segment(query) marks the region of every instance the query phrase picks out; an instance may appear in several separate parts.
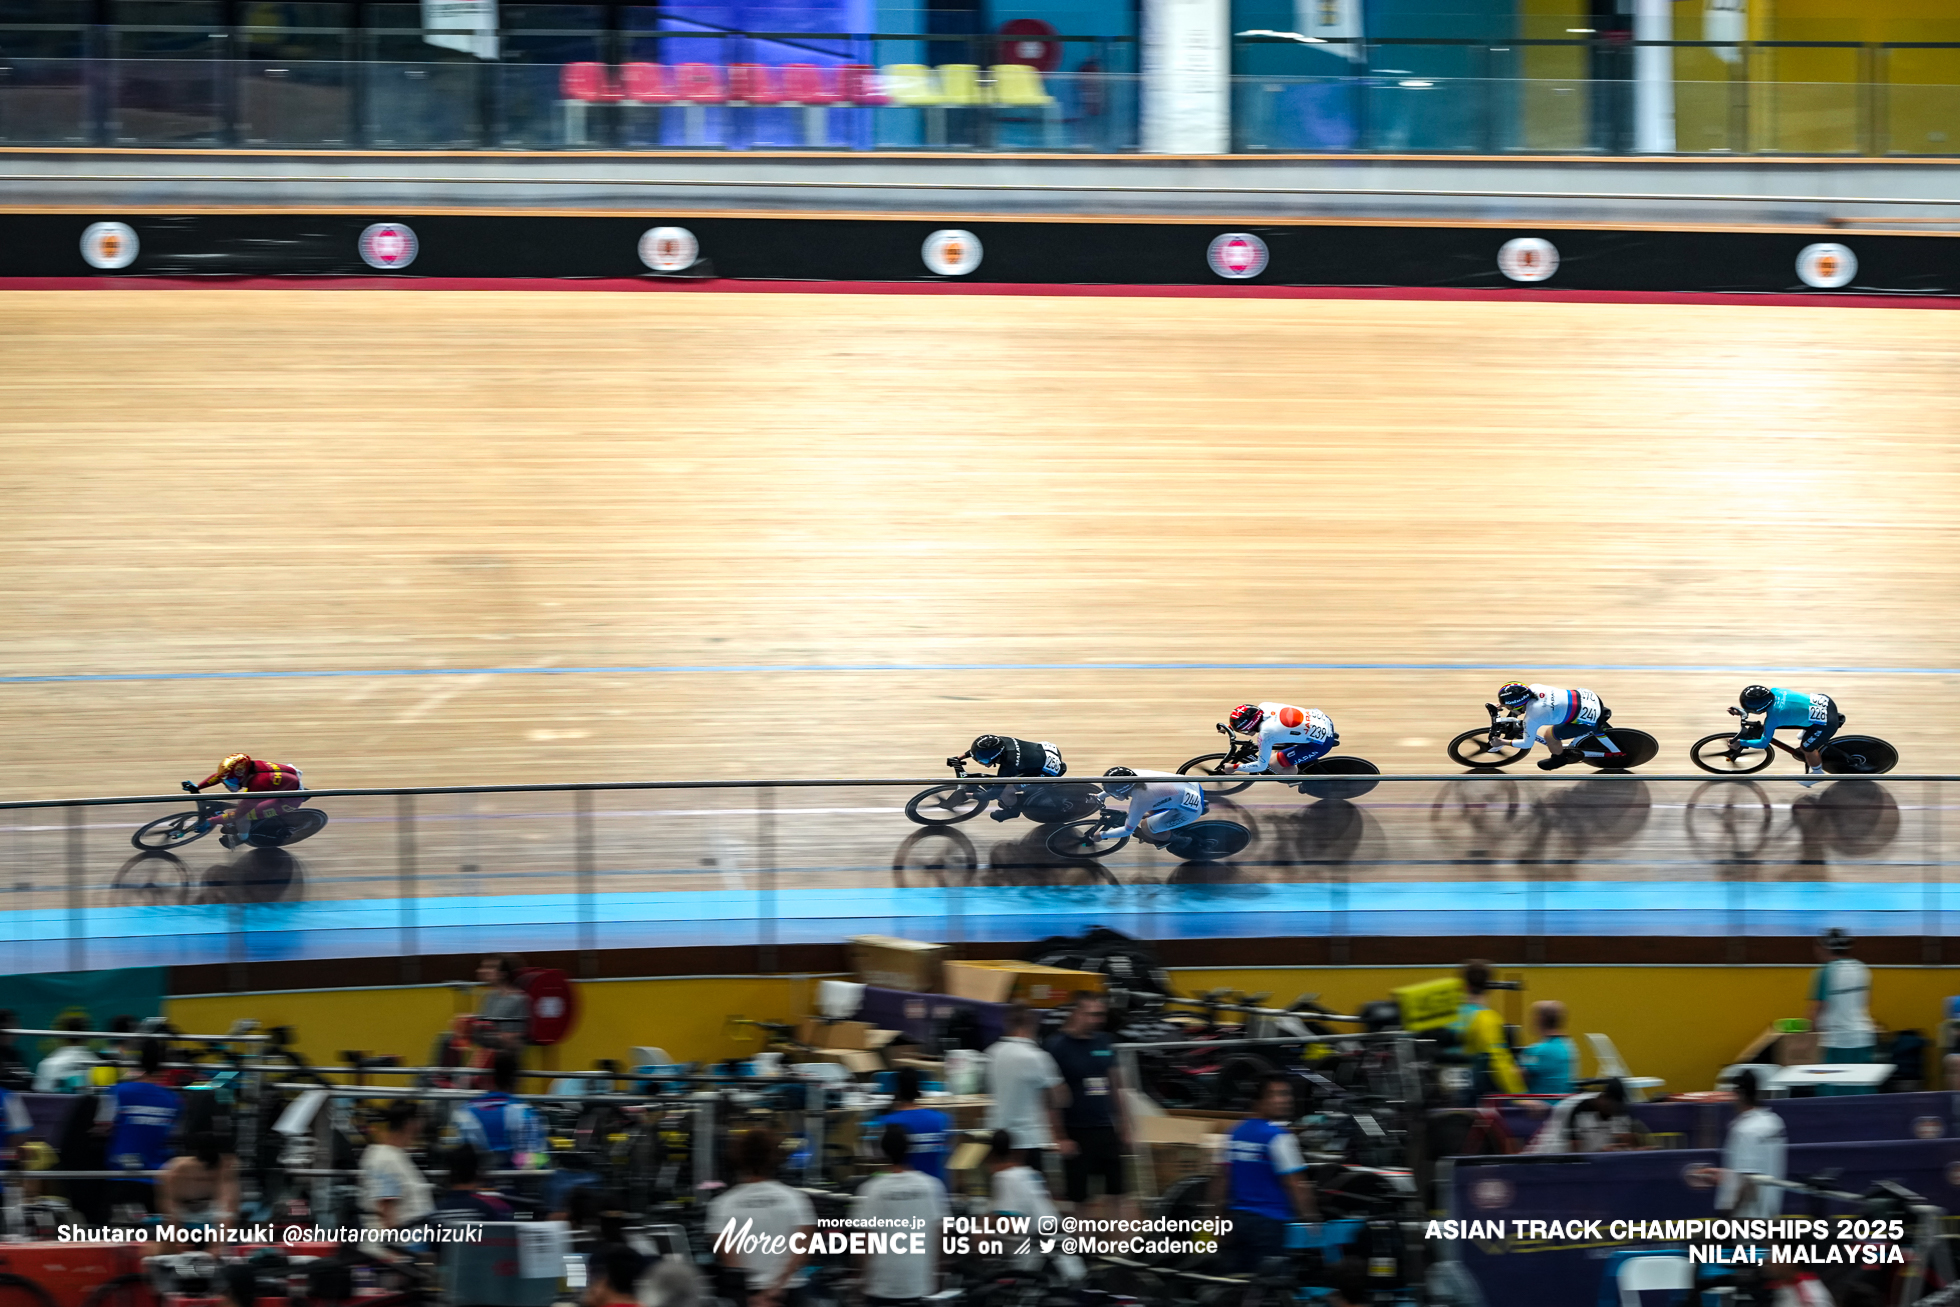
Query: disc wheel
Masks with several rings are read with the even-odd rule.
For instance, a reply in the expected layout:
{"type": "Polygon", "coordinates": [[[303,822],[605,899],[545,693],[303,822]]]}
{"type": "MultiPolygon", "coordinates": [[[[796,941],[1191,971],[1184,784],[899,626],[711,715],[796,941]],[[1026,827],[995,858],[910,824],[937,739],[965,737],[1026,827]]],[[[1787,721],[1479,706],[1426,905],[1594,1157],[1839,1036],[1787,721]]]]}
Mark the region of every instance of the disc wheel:
{"type": "MultiPolygon", "coordinates": [[[[1222,752],[1195,757],[1178,767],[1178,774],[1216,776],[1221,774],[1219,769],[1229,755],[1222,752]]],[[[1238,793],[1250,787],[1252,782],[1247,780],[1204,782],[1202,786],[1205,793],[1213,797],[1220,797],[1238,793]]]]}
{"type": "Polygon", "coordinates": [[[1511,749],[1498,750],[1489,747],[1490,730],[1486,727],[1463,732],[1450,741],[1447,752],[1452,761],[1474,770],[1488,770],[1509,766],[1523,756],[1519,751],[1511,749]]]}
{"type": "Polygon", "coordinates": [[[989,798],[976,786],[957,784],[930,788],[916,795],[906,803],[905,814],[910,820],[922,825],[951,825],[966,821],[979,814],[988,804],[989,798]]]}
{"type": "Polygon", "coordinates": [[[1251,831],[1235,822],[1219,821],[1201,821],[1175,831],[1167,837],[1164,847],[1168,853],[1182,861],[1216,861],[1241,851],[1251,842],[1251,831]]]}
{"type": "Polygon", "coordinates": [[[197,811],[191,811],[160,818],[145,825],[131,836],[132,846],[141,850],[168,850],[190,843],[209,833],[216,826],[201,830],[197,829],[202,817],[197,811]]]}
{"type": "Polygon", "coordinates": [[[1888,743],[1875,737],[1863,736],[1846,736],[1830,741],[1820,751],[1822,764],[1826,773],[1873,775],[1891,771],[1898,764],[1897,750],[1888,743]]]}
{"type": "Polygon", "coordinates": [[[1719,775],[1743,775],[1758,772],[1768,767],[1773,760],[1773,750],[1736,749],[1734,732],[1724,732],[1707,736],[1691,745],[1691,761],[1701,770],[1719,775]]]}
{"type": "Polygon", "coordinates": [[[1106,827],[1099,816],[1061,825],[1047,835],[1045,842],[1049,852],[1059,857],[1074,860],[1093,860],[1122,849],[1129,843],[1129,835],[1114,841],[1105,841],[1097,838],[1106,827]]]}
{"type": "MultiPolygon", "coordinates": [[[[1324,781],[1303,779],[1298,788],[1303,793],[1319,799],[1351,801],[1375,789],[1380,782],[1374,780],[1324,781]]],[[[1324,757],[1301,769],[1301,776],[1379,776],[1380,767],[1360,757],[1324,757]]]]}
{"type": "Polygon", "coordinates": [[[1609,741],[1619,750],[1597,759],[1585,758],[1586,763],[1602,770],[1618,771],[1632,769],[1651,761],[1659,752],[1658,740],[1646,732],[1630,729],[1609,727],[1591,739],[1603,743],[1609,741]]]}
{"type": "Polygon", "coordinates": [[[301,808],[282,814],[264,824],[273,827],[262,835],[256,828],[247,843],[259,848],[276,848],[298,842],[318,833],[327,823],[327,815],[317,810],[301,808]]]}

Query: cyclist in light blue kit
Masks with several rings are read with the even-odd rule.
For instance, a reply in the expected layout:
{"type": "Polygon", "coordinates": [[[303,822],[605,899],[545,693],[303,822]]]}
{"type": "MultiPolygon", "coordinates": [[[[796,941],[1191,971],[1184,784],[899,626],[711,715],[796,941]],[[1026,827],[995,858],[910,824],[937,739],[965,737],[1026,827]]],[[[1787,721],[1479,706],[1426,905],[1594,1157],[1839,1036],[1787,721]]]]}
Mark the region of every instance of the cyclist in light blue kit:
{"type": "Polygon", "coordinates": [[[1739,710],[1731,707],[1730,712],[1743,717],[1760,714],[1762,719],[1756,732],[1745,728],[1737,737],[1737,746],[1748,749],[1766,749],[1773,746],[1803,760],[1809,773],[1822,774],[1821,747],[1836,735],[1846,720],[1829,695],[1752,685],[1742,690],[1739,710]],[[1794,747],[1773,738],[1777,729],[1801,727],[1805,728],[1798,745],[1794,747]]]}

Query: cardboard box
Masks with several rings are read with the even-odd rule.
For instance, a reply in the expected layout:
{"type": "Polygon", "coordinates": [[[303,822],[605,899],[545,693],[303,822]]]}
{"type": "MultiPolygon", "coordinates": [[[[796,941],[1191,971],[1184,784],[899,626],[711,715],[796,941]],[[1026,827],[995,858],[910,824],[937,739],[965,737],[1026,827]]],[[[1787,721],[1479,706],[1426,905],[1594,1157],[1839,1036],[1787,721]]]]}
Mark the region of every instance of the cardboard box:
{"type": "Polygon", "coordinates": [[[942,964],[951,956],[951,946],[878,935],[857,935],[848,939],[850,961],[857,980],[871,986],[923,993],[939,993],[942,964]]]}
{"type": "Polygon", "coordinates": [[[1045,966],[1026,962],[1008,960],[969,962],[946,961],[943,965],[943,989],[949,996],[995,1003],[1016,1002],[1043,1009],[1067,1005],[1076,990],[1104,991],[1106,982],[1100,974],[1045,966]]]}
{"type": "Polygon", "coordinates": [[[1816,1064],[1822,1060],[1816,1031],[1789,1032],[1780,1028],[1782,1023],[1773,1023],[1747,1044],[1731,1061],[1730,1065],[1771,1063],[1784,1066],[1816,1064]]]}
{"type": "Polygon", "coordinates": [[[798,1042],[812,1047],[840,1050],[871,1050],[881,1048],[896,1038],[899,1032],[879,1029],[867,1022],[853,1021],[824,1021],[821,1017],[805,1017],[798,1029],[797,1036],[798,1042]]]}

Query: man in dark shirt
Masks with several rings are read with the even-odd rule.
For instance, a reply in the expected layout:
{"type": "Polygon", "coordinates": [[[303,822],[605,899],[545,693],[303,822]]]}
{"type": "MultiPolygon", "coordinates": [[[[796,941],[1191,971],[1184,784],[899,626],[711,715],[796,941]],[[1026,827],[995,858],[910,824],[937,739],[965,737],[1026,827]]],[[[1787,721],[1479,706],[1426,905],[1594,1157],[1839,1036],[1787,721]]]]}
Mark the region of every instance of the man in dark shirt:
{"type": "Polygon", "coordinates": [[[1045,1045],[1062,1074],[1070,1100],[1061,1117],[1066,1139],[1059,1144],[1063,1159],[1066,1199],[1084,1216],[1125,1219],[1133,1217],[1124,1170],[1129,1134],[1118,1091],[1120,1086],[1111,1038],[1104,1030],[1108,1003],[1101,993],[1078,991],[1063,1026],[1045,1045]],[[1102,1181],[1102,1198],[1091,1201],[1091,1181],[1098,1176],[1102,1181]]]}
{"type": "Polygon", "coordinates": [[[481,1156],[473,1145],[463,1141],[449,1153],[447,1173],[448,1186],[436,1199],[437,1216],[455,1220],[506,1221],[513,1219],[513,1204],[501,1194],[485,1187],[481,1172],[481,1156]]]}
{"type": "Polygon", "coordinates": [[[26,1090],[32,1085],[32,1074],[15,1042],[16,1037],[9,1031],[18,1024],[17,1014],[11,1010],[0,1009],[0,1089],[11,1090],[26,1090]]]}

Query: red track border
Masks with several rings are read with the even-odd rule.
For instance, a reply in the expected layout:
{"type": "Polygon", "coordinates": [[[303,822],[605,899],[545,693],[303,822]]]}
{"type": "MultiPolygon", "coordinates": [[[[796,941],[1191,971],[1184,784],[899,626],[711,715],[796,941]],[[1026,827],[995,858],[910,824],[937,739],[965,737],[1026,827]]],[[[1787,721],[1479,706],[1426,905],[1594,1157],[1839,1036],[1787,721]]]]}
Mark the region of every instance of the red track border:
{"type": "Polygon", "coordinates": [[[1876,295],[1801,293],[1562,290],[1546,288],[1337,287],[1148,284],[1141,285],[767,280],[655,278],[308,277],[0,277],[0,291],[237,289],[248,290],[315,290],[777,293],[883,295],[967,295],[1153,298],[1306,299],[1752,305],[1876,308],[1960,309],[1960,296],[1876,295]]]}

